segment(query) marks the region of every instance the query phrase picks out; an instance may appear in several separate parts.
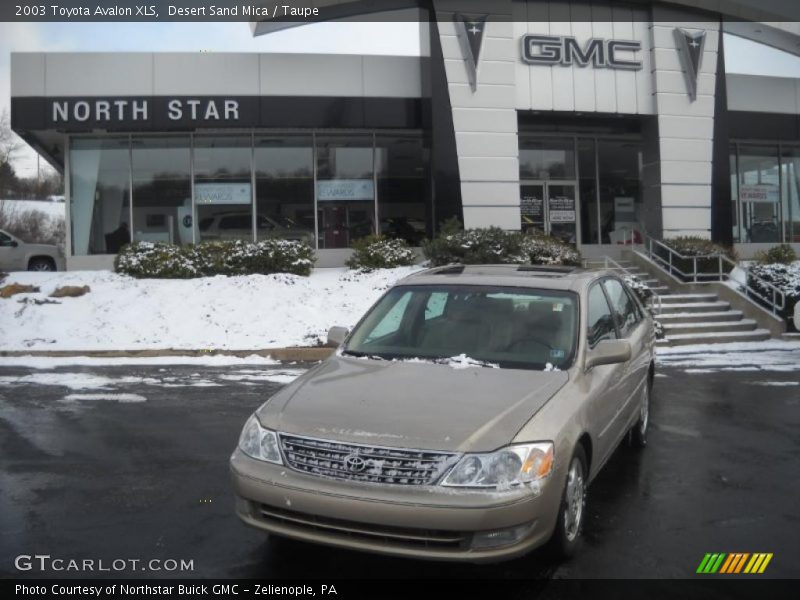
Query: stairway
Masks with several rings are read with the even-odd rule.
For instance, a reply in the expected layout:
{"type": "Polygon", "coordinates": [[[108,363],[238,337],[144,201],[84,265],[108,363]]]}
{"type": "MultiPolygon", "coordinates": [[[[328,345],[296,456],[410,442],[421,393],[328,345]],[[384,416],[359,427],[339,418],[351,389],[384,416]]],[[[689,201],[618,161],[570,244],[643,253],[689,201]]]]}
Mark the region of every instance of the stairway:
{"type": "Polygon", "coordinates": [[[769,330],[760,328],[755,320],[746,318],[741,311],[733,310],[728,302],[720,300],[716,293],[676,293],[656,274],[623,260],[617,262],[640,281],[646,284],[660,298],[660,309],[656,301],[656,318],[661,324],[664,330],[665,337],[657,342],[658,346],[664,347],[685,345],[759,341],[770,339],[771,335],[769,330]]]}

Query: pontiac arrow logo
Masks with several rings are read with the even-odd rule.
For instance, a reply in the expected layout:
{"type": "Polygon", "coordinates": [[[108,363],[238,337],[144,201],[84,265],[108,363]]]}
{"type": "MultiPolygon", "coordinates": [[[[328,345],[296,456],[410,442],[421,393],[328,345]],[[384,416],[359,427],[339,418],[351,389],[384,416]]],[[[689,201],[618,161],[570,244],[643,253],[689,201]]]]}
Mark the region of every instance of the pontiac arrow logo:
{"type": "Polygon", "coordinates": [[[677,27],[674,31],[679,55],[683,68],[689,96],[692,101],[696,100],[698,75],[700,70],[706,34],[705,30],[693,32],[677,27]]]}
{"type": "Polygon", "coordinates": [[[476,15],[466,15],[456,13],[454,17],[463,54],[464,54],[471,88],[474,93],[477,87],[477,70],[488,14],[476,15]]]}

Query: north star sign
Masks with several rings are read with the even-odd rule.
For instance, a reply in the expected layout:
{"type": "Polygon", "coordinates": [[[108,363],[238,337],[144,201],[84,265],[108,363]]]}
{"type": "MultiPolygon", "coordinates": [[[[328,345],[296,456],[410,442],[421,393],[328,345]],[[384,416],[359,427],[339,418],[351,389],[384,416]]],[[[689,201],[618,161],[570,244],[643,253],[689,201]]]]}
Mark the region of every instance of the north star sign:
{"type": "MultiPolygon", "coordinates": [[[[148,121],[151,117],[150,99],[97,99],[85,100],[77,99],[52,101],[50,117],[53,124],[80,122],[109,123],[116,122],[121,123],[132,121],[148,121]]],[[[186,119],[193,121],[234,122],[239,121],[239,101],[231,99],[161,99],[167,119],[174,121],[180,121],[186,119]]]]}
{"type": "Polygon", "coordinates": [[[599,68],[638,70],[642,69],[642,62],[636,59],[636,53],[641,50],[641,42],[630,40],[608,40],[600,38],[591,38],[584,44],[579,43],[575,37],[528,34],[522,37],[522,61],[534,65],[560,65],[567,66],[576,65],[582,67],[592,65],[599,68]]]}

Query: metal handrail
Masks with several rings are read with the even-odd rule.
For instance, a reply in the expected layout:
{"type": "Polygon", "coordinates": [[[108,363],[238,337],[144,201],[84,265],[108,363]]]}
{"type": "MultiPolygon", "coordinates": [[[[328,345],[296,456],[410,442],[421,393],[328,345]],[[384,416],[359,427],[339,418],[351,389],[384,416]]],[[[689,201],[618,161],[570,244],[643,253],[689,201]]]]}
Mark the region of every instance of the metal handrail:
{"type": "Polygon", "coordinates": [[[645,247],[649,259],[666,270],[672,275],[678,274],[684,279],[689,279],[696,284],[730,281],[741,284],[747,298],[756,297],[769,306],[775,316],[786,307],[786,298],[785,293],[773,284],[762,277],[753,273],[748,268],[746,281],[741,282],[731,278],[729,273],[740,264],[721,254],[690,256],[684,255],[660,241],[646,235],[645,247]],[[699,273],[698,268],[698,260],[717,260],[718,272],[699,273]],[[685,273],[675,264],[675,259],[691,260],[693,268],[691,273],[685,273]],[[762,293],[748,283],[751,278],[770,291],[769,297],[762,293]],[[667,251],[667,259],[657,254],[654,250],[654,245],[667,251]],[[723,268],[724,263],[732,266],[731,271],[726,272],[723,268]]]}

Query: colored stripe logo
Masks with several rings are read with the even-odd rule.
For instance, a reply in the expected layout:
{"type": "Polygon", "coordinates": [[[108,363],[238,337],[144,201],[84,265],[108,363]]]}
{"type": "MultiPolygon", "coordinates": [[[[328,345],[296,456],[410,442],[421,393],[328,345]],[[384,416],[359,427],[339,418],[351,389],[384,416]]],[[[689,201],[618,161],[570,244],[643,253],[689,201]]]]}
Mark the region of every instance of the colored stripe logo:
{"type": "Polygon", "coordinates": [[[773,553],[706,553],[695,573],[702,574],[762,574],[773,557],[773,553]]]}

